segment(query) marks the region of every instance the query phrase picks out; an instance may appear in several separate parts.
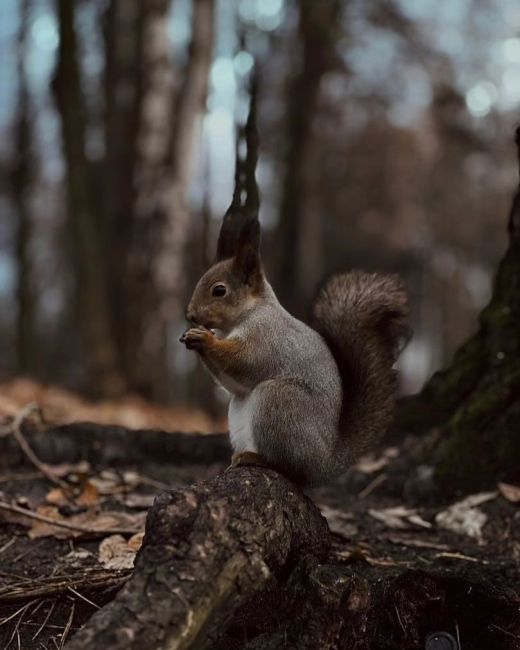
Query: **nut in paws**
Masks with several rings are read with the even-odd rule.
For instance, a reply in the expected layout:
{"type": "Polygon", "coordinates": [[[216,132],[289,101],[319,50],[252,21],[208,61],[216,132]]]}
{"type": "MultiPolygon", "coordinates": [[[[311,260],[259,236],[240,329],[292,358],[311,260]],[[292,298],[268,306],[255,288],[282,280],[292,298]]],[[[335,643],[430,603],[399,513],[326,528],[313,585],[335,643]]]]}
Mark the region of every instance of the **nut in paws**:
{"type": "Polygon", "coordinates": [[[179,341],[185,344],[187,349],[201,350],[205,348],[213,335],[210,330],[201,327],[189,328],[181,337],[179,341]]]}

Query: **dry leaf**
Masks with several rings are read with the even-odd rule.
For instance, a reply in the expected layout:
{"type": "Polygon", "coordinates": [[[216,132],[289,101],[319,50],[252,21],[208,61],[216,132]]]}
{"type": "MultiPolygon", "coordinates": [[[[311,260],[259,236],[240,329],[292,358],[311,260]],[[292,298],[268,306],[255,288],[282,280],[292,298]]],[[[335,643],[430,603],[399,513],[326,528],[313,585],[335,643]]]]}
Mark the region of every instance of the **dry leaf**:
{"type": "Polygon", "coordinates": [[[45,467],[52,475],[58,478],[64,478],[73,475],[86,475],[90,470],[90,462],[83,460],[76,463],[66,463],[51,465],[46,464],[45,467]]]}
{"type": "Polygon", "coordinates": [[[58,506],[62,506],[70,503],[69,499],[66,494],[64,489],[60,487],[52,488],[46,495],[44,500],[50,505],[58,506]]]}
{"type": "Polygon", "coordinates": [[[74,501],[79,505],[83,505],[88,506],[98,504],[100,500],[100,496],[99,492],[94,484],[89,480],[87,480],[82,487],[82,490],[80,494],[74,501]]]}
{"type": "Polygon", "coordinates": [[[383,522],[388,527],[394,529],[405,529],[410,528],[410,524],[426,528],[431,528],[431,524],[418,515],[417,510],[401,506],[397,506],[379,510],[371,509],[368,512],[371,516],[383,522]]]}
{"type": "Polygon", "coordinates": [[[125,506],[129,508],[142,509],[147,509],[152,506],[156,496],[155,494],[130,494],[125,496],[121,499],[125,506]]]}
{"type": "Polygon", "coordinates": [[[503,497],[507,500],[512,503],[520,503],[520,486],[499,482],[498,484],[498,488],[503,497]]]}
{"type": "Polygon", "coordinates": [[[58,506],[62,506],[73,503],[84,506],[90,506],[98,504],[100,501],[100,495],[95,485],[90,481],[85,481],[82,486],[79,494],[75,494],[75,489],[66,490],[58,487],[50,490],[45,497],[45,501],[49,504],[58,506]]]}
{"type": "Polygon", "coordinates": [[[106,569],[119,570],[132,569],[135,557],[142,543],[144,533],[139,533],[129,538],[128,543],[122,535],[113,535],[104,539],[99,545],[98,560],[106,569]]]}
{"type": "Polygon", "coordinates": [[[322,514],[327,520],[329,527],[332,532],[340,535],[346,538],[350,538],[356,536],[358,533],[358,528],[352,521],[353,517],[351,513],[345,512],[337,509],[331,508],[325,505],[320,505],[320,509],[322,514]]]}
{"type": "Polygon", "coordinates": [[[435,519],[437,524],[441,527],[460,534],[464,534],[477,539],[482,539],[482,530],[488,519],[487,515],[481,510],[477,506],[497,497],[497,492],[485,492],[472,495],[460,501],[453,504],[445,510],[438,513],[435,519]]]}
{"type": "Polygon", "coordinates": [[[382,455],[377,458],[372,453],[361,457],[354,467],[363,473],[370,474],[377,472],[386,466],[399,455],[399,449],[396,447],[388,447],[383,451],[382,455]]]}
{"type": "MultiPolygon", "coordinates": [[[[73,526],[86,527],[93,531],[101,533],[108,530],[123,528],[138,531],[144,528],[146,513],[137,513],[133,514],[117,511],[107,511],[99,513],[91,510],[66,518],[61,516],[57,508],[49,506],[40,506],[37,511],[38,513],[55,520],[63,522],[73,526]]],[[[32,520],[29,535],[32,539],[51,536],[60,539],[80,538],[90,534],[83,531],[56,527],[48,523],[32,520]]],[[[23,524],[27,526],[27,518],[23,524]]]]}

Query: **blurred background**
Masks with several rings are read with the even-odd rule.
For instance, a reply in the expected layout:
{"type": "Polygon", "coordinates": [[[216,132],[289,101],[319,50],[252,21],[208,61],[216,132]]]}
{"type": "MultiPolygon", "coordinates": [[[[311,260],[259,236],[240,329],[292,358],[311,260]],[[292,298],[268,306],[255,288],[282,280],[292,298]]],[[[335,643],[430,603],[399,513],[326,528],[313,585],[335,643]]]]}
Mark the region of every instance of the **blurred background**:
{"type": "Polygon", "coordinates": [[[520,4],[513,0],[4,0],[0,4],[0,372],[3,380],[28,376],[43,384],[61,385],[91,397],[116,398],[132,393],[164,404],[188,405],[218,417],[227,401],[177,339],[185,327],[184,308],[195,282],[212,259],[219,223],[232,195],[236,128],[246,118],[248,78],[255,59],[260,74],[259,101],[261,220],[263,227],[263,257],[271,280],[284,306],[303,319],[318,282],[328,272],[355,267],[401,273],[410,290],[414,336],[401,361],[401,391],[416,392],[433,371],[446,364],[460,343],[476,328],[476,316],[490,295],[492,276],[506,244],[506,217],[516,178],[513,137],[520,101],[520,4]]]}

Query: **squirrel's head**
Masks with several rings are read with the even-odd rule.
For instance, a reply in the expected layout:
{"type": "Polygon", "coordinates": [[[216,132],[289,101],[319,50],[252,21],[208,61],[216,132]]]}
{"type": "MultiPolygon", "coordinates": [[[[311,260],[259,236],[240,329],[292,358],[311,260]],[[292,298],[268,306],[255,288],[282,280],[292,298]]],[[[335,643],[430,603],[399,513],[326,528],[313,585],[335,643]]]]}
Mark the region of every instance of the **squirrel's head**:
{"type": "Polygon", "coordinates": [[[233,215],[225,215],[218,242],[216,261],[201,278],[196,286],[186,311],[186,318],[195,324],[228,331],[238,324],[245,315],[249,311],[261,300],[266,285],[259,254],[260,228],[257,218],[238,218],[233,215]]]}

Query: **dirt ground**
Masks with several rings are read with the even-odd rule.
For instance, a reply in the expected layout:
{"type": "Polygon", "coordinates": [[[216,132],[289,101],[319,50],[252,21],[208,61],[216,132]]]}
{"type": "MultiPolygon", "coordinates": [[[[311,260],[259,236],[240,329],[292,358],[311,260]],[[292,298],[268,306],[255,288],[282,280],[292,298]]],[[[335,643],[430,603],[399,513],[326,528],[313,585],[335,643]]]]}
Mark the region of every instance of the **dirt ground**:
{"type": "MultiPolygon", "coordinates": [[[[175,434],[148,431],[132,432],[119,428],[85,424],[60,427],[46,431],[24,431],[25,440],[49,469],[50,478],[42,475],[8,432],[0,438],[0,648],[53,649],[64,647],[67,639],[99,608],[111,600],[130,574],[133,558],[142,538],[146,511],[156,494],[211,477],[226,469],[228,449],[225,437],[175,434]],[[26,517],[24,510],[46,520],[26,517]],[[45,520],[61,522],[59,528],[45,520]]],[[[407,620],[413,615],[414,597],[404,583],[402,591],[394,590],[394,607],[385,612],[390,627],[403,635],[402,647],[423,647],[429,634],[440,631],[450,634],[463,650],[520,648],[520,490],[514,486],[493,486],[450,511],[469,495],[446,498],[432,479],[430,468],[414,464],[414,441],[409,439],[399,446],[384,449],[364,459],[331,486],[310,491],[334,534],[333,563],[373,582],[406,580],[407,574],[424,575],[426,588],[430,574],[443,578],[443,592],[428,594],[429,610],[422,618],[421,639],[408,637],[407,620]]]]}

